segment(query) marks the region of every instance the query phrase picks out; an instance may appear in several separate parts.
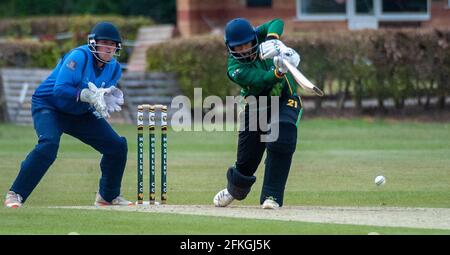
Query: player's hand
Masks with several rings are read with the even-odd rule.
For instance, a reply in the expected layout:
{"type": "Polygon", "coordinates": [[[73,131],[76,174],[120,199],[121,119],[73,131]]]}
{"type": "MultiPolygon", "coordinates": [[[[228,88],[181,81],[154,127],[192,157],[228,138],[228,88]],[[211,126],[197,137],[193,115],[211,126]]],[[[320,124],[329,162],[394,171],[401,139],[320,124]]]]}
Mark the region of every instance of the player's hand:
{"type": "Polygon", "coordinates": [[[280,55],[276,56],[273,58],[273,62],[278,71],[284,74],[288,72],[288,69],[284,63],[283,60],[285,60],[295,67],[299,66],[300,61],[300,57],[297,52],[290,48],[286,48],[280,55]]]}
{"type": "Polygon", "coordinates": [[[299,65],[300,61],[300,56],[296,51],[291,48],[287,48],[281,52],[280,56],[284,59],[288,61],[289,63],[295,67],[296,67],[299,65]]]}
{"type": "Polygon", "coordinates": [[[264,60],[265,59],[272,58],[279,55],[288,48],[284,45],[284,43],[279,40],[275,39],[272,39],[261,43],[260,48],[260,58],[264,60]]]}
{"type": "Polygon", "coordinates": [[[107,109],[108,112],[118,112],[122,110],[121,105],[125,104],[124,103],[123,93],[121,90],[114,86],[111,86],[110,88],[110,92],[105,94],[104,96],[107,109]]]}
{"type": "Polygon", "coordinates": [[[286,66],[283,62],[283,57],[281,56],[275,56],[273,59],[274,66],[275,66],[280,73],[284,74],[288,72],[288,68],[286,66]]]}
{"type": "Polygon", "coordinates": [[[95,109],[100,115],[101,116],[105,118],[109,117],[107,110],[106,102],[104,97],[105,93],[110,93],[110,88],[97,88],[96,85],[91,82],[88,83],[88,88],[83,89],[80,94],[80,101],[90,103],[88,104],[92,105],[95,109]]]}

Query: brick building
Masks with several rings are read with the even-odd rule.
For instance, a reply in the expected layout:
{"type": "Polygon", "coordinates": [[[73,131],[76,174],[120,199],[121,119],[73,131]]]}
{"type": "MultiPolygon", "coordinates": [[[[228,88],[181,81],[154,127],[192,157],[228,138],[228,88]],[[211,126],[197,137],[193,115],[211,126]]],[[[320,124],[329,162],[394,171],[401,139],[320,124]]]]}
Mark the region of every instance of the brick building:
{"type": "Polygon", "coordinates": [[[290,31],[306,31],[356,29],[377,29],[387,27],[431,27],[450,28],[450,0],[177,0],[177,26],[179,33],[183,36],[188,36],[222,30],[227,21],[236,17],[245,17],[256,25],[275,17],[282,18],[285,22],[285,30],[290,31]]]}

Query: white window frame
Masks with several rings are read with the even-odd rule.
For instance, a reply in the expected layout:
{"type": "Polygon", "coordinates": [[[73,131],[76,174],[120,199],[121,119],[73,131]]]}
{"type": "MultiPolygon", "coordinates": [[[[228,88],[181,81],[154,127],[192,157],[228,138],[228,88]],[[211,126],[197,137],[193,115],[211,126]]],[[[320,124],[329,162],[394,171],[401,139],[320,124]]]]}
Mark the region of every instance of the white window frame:
{"type": "MultiPolygon", "coordinates": [[[[431,0],[427,0],[427,12],[422,14],[420,13],[394,13],[384,14],[382,10],[382,0],[374,0],[374,15],[365,15],[376,17],[380,21],[422,21],[429,20],[431,17],[430,11],[431,7],[431,0]]],[[[355,0],[346,0],[346,13],[344,14],[325,15],[319,14],[305,14],[301,12],[301,4],[302,0],[296,0],[297,20],[302,21],[344,21],[355,16],[354,12],[355,8],[355,0]]],[[[450,7],[450,0],[448,0],[449,5],[450,7]]]]}

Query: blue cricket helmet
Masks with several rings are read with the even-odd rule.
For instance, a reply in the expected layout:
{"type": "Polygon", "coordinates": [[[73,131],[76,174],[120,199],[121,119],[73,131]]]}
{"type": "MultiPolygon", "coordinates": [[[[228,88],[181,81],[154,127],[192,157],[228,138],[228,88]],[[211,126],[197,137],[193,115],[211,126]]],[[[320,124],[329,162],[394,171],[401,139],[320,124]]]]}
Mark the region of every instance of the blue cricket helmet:
{"type": "Polygon", "coordinates": [[[112,23],[108,22],[98,22],[92,29],[88,37],[88,43],[90,51],[92,52],[97,59],[105,63],[107,63],[98,57],[98,52],[96,48],[99,44],[98,43],[99,40],[106,40],[116,42],[116,47],[114,55],[116,56],[120,56],[120,51],[122,48],[122,40],[120,34],[118,30],[112,23]]]}
{"type": "Polygon", "coordinates": [[[233,57],[239,61],[247,63],[252,62],[256,59],[258,48],[258,41],[256,31],[255,29],[247,19],[243,18],[237,18],[228,22],[225,28],[224,40],[229,52],[233,57]],[[252,48],[245,52],[238,52],[234,50],[234,47],[252,42],[252,48]]]}
{"type": "Polygon", "coordinates": [[[94,39],[97,40],[108,40],[113,41],[117,43],[122,43],[122,40],[120,34],[118,30],[112,23],[108,22],[99,22],[93,27],[89,36],[89,37],[94,39]]]}
{"type": "Polygon", "coordinates": [[[237,18],[228,22],[225,28],[225,42],[229,47],[233,47],[247,43],[252,41],[256,39],[256,34],[255,30],[248,20],[241,18],[237,18]]]}

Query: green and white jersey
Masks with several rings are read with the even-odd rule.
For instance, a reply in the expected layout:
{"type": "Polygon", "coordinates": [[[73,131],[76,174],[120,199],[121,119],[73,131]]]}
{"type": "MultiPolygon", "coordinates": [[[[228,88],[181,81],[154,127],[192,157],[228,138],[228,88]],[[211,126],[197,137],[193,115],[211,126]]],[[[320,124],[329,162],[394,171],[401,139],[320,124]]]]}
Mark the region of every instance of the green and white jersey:
{"type": "MultiPolygon", "coordinates": [[[[272,59],[261,60],[258,55],[256,60],[250,63],[242,63],[235,59],[229,54],[228,57],[227,70],[227,74],[231,81],[232,81],[241,87],[240,95],[245,97],[250,95],[255,96],[279,96],[287,93],[291,95],[296,95],[296,84],[294,79],[289,73],[284,75],[277,72],[272,59]]],[[[280,38],[283,32],[284,22],[279,19],[274,19],[256,28],[256,31],[259,43],[261,43],[269,39],[280,38]]]]}

